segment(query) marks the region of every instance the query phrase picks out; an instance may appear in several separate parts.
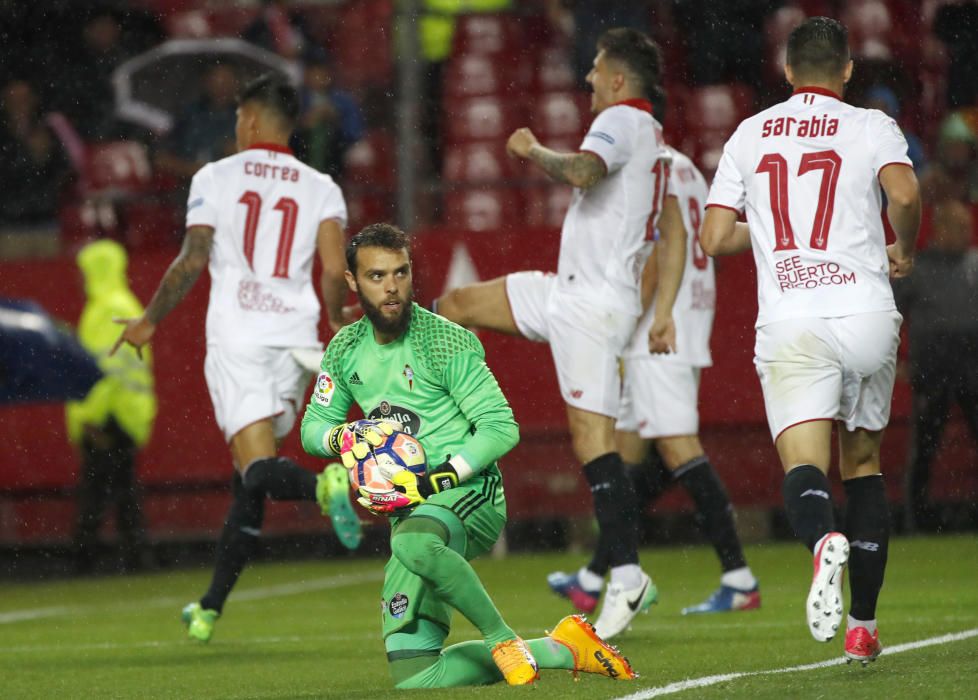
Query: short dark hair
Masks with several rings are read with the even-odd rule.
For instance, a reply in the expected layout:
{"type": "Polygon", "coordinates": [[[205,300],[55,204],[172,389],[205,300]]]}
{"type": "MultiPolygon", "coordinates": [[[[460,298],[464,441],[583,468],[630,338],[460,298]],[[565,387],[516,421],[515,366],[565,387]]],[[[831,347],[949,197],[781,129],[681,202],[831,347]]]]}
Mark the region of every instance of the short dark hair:
{"type": "Polygon", "coordinates": [[[841,22],[827,17],[813,17],[807,19],[792,31],[788,38],[786,59],[787,63],[795,73],[810,77],[827,77],[836,75],[843,71],[850,58],[848,43],[848,30],[841,22]]]}
{"type": "Polygon", "coordinates": [[[662,61],[659,46],[647,35],[635,29],[619,27],[606,30],[597,40],[597,49],[605,52],[605,57],[623,63],[638,81],[643,95],[649,99],[659,90],[662,79],[662,61]]]}
{"type": "Polygon", "coordinates": [[[367,226],[351,238],[346,248],[345,255],[348,269],[355,274],[357,270],[357,249],[365,247],[378,247],[393,251],[407,250],[409,257],[411,253],[410,238],[406,233],[393,224],[385,223],[376,223],[367,226]]]}
{"type": "Polygon", "coordinates": [[[280,118],[283,124],[290,131],[295,127],[299,114],[299,98],[296,89],[283,77],[274,73],[266,73],[256,78],[244,86],[238,95],[238,106],[250,102],[254,102],[271,111],[280,118]]]}

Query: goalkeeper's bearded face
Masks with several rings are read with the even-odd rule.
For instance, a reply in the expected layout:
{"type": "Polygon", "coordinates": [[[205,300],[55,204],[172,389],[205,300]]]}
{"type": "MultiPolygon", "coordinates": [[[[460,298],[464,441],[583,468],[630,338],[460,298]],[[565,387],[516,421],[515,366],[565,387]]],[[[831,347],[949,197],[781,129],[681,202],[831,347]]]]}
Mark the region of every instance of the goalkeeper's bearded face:
{"type": "Polygon", "coordinates": [[[396,338],[406,331],[411,315],[411,303],[413,298],[411,262],[407,249],[392,250],[375,246],[366,246],[357,250],[357,271],[353,285],[364,313],[378,332],[396,338]]]}

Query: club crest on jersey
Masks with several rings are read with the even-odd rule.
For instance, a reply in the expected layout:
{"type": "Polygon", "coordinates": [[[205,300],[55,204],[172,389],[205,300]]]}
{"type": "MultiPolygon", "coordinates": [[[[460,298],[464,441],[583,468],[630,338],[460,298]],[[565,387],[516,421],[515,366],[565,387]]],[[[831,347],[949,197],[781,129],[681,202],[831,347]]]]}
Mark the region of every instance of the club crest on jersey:
{"type": "Polygon", "coordinates": [[[409,390],[413,390],[413,385],[414,373],[412,369],[409,364],[405,364],[403,372],[404,377],[406,378],[408,382],[409,390]]]}
{"type": "Polygon", "coordinates": [[[378,406],[368,412],[366,418],[373,420],[385,420],[399,423],[402,427],[403,432],[416,437],[419,433],[421,424],[421,419],[414,411],[397,405],[393,405],[387,401],[382,401],[378,406]]]}
{"type": "Polygon", "coordinates": [[[315,389],[313,393],[313,400],[320,405],[328,407],[330,405],[335,387],[333,381],[328,373],[322,372],[317,379],[315,389]]]}

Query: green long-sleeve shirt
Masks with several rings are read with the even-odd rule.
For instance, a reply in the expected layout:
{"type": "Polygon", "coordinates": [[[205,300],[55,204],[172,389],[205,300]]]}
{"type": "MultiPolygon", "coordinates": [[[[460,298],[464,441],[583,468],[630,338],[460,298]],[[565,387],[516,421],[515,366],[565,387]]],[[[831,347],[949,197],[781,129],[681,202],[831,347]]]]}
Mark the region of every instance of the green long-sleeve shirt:
{"type": "Polygon", "coordinates": [[[300,426],[303,448],[318,457],[334,456],[324,441],[330,429],[345,421],[354,401],[368,418],[395,420],[422,443],[431,466],[462,460],[475,474],[462,486],[477,487],[490,472],[498,476],[496,461],[518,443],[518,428],[509,405],[484,359],[484,351],[475,334],[414,304],[408,330],[399,340],[383,345],[377,344],[371,323],[365,318],[341,330],[331,341],[321,362],[321,372],[300,426]]]}

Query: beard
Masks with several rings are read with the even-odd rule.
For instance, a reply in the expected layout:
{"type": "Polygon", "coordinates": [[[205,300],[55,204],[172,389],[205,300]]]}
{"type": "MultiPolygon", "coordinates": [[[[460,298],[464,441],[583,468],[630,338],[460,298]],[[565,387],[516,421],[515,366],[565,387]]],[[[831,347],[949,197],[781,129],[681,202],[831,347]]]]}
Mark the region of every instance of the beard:
{"type": "MultiPolygon", "coordinates": [[[[390,318],[384,315],[379,305],[371,304],[358,290],[357,294],[362,310],[372,324],[380,333],[394,337],[399,337],[405,333],[410,323],[412,312],[413,290],[409,289],[405,299],[397,299],[403,303],[400,312],[396,317],[390,318]]],[[[388,301],[393,299],[384,299],[388,301]]]]}

